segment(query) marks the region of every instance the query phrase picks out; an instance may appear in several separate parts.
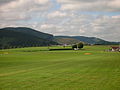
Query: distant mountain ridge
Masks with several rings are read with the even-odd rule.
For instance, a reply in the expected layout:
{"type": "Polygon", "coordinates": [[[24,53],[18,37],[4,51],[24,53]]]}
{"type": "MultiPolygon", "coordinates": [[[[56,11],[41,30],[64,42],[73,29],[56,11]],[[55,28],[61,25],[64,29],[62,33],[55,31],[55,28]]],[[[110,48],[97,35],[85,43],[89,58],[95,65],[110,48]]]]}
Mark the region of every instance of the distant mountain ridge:
{"type": "Polygon", "coordinates": [[[102,39],[94,37],[77,36],[54,36],[50,34],[41,32],[30,28],[24,27],[8,27],[6,28],[1,28],[0,31],[0,49],[9,48],[27,47],[43,46],[53,45],[64,44],[75,44],[79,42],[82,42],[86,44],[86,43],[89,44],[107,45],[110,45],[119,44],[119,42],[112,42],[106,41],[102,39]]]}
{"type": "Polygon", "coordinates": [[[53,41],[53,35],[45,33],[40,32],[30,28],[22,27],[12,28],[14,27],[6,27],[8,28],[4,28],[0,29],[0,49],[9,48],[25,47],[41,46],[56,45],[57,43],[53,41]]]}
{"type": "MultiPolygon", "coordinates": [[[[60,40],[62,42],[63,37],[65,40],[65,38],[69,39],[67,38],[72,39],[79,40],[80,42],[89,43],[87,44],[92,44],[105,45],[112,45],[116,44],[115,45],[120,43],[118,42],[114,42],[106,41],[102,39],[94,37],[90,37],[80,36],[55,36],[55,39],[59,41],[56,41],[59,43],[60,40]]],[[[64,41],[64,43],[65,43],[65,42],[64,41]]]]}

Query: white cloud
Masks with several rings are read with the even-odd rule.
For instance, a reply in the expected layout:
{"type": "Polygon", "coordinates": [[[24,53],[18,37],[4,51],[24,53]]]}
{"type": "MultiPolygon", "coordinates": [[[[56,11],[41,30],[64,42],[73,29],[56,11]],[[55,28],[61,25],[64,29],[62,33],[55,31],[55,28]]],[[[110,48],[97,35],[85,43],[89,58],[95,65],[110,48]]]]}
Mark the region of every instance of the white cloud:
{"type": "Polygon", "coordinates": [[[67,14],[64,12],[56,11],[48,14],[48,18],[52,18],[59,17],[65,17],[67,14]]]}
{"type": "Polygon", "coordinates": [[[43,29],[47,29],[55,27],[53,24],[43,24],[43,26],[42,24],[40,28],[43,29]]]}
{"type": "Polygon", "coordinates": [[[114,15],[116,16],[112,16],[112,18],[120,19],[120,15],[114,15]]]}
{"type": "Polygon", "coordinates": [[[110,1],[110,3],[108,3],[109,6],[117,8],[120,8],[120,0],[114,0],[110,1]]]}
{"type": "Polygon", "coordinates": [[[79,9],[80,4],[64,4],[63,6],[62,4],[61,10],[72,10],[79,9]]]}
{"type": "Polygon", "coordinates": [[[33,0],[36,2],[34,3],[40,4],[44,4],[49,3],[49,0],[33,0]]]}

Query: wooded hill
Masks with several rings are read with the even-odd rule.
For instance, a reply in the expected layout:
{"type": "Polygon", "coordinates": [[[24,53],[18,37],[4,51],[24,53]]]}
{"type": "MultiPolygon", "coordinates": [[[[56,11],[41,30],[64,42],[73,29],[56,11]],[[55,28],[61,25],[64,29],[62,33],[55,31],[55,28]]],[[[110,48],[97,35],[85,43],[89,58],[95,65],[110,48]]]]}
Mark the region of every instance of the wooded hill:
{"type": "Polygon", "coordinates": [[[15,28],[11,27],[7,27],[9,28],[4,28],[0,29],[0,49],[11,48],[15,48],[20,47],[18,48],[23,47],[30,47],[41,46],[56,45],[57,43],[53,41],[53,35],[45,33],[40,32],[30,28],[22,27],[15,28]]]}

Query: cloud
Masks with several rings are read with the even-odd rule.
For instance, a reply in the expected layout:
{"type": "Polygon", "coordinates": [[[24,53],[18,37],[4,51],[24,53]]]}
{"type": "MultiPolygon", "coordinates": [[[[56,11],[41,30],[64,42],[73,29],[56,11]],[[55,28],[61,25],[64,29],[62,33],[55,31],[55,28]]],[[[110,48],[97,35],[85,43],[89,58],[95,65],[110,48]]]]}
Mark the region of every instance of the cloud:
{"type": "Polygon", "coordinates": [[[106,40],[115,41],[120,41],[119,39],[120,37],[119,33],[120,33],[119,27],[120,25],[120,0],[0,0],[0,26],[1,28],[4,27],[12,26],[17,27],[30,27],[38,30],[43,32],[50,33],[56,35],[76,35],[81,36],[79,35],[86,36],[93,36],[102,38],[106,40]]]}
{"type": "Polygon", "coordinates": [[[41,9],[46,10],[46,7],[48,9],[50,4],[49,0],[33,0],[35,1],[31,0],[15,0],[13,1],[12,1],[2,6],[0,6],[0,11],[6,12],[10,11],[14,11],[14,12],[18,10],[20,11],[18,12],[23,11],[31,11],[36,9],[43,10],[41,9]],[[47,5],[49,6],[46,6],[47,5]]]}
{"type": "Polygon", "coordinates": [[[45,11],[49,9],[51,6],[52,4],[48,1],[50,0],[33,0],[35,1],[31,0],[16,0],[16,1],[14,0],[2,6],[0,6],[0,14],[1,12],[0,17],[0,19],[4,21],[9,20],[13,20],[11,21],[16,20],[23,20],[30,19],[31,15],[35,12],[40,12],[40,13],[45,11]]]}
{"type": "Polygon", "coordinates": [[[3,5],[13,1],[16,1],[14,0],[0,0],[0,5],[3,5]]]}
{"type": "Polygon", "coordinates": [[[108,5],[112,7],[113,7],[117,8],[115,9],[120,8],[120,0],[113,0],[109,2],[108,5]]]}
{"type": "MultiPolygon", "coordinates": [[[[112,16],[102,15],[94,17],[95,16],[89,15],[75,15],[74,13],[74,16],[71,16],[67,17],[67,19],[62,19],[62,20],[60,19],[58,24],[58,18],[57,18],[53,20],[52,18],[47,21],[47,24],[45,24],[41,25],[40,31],[41,30],[43,30],[45,32],[51,33],[51,32],[55,34],[53,35],[69,35],[74,36],[76,35],[81,36],[79,35],[85,36],[89,36],[93,37],[93,36],[101,38],[107,40],[112,41],[117,40],[115,41],[119,41],[120,36],[119,34],[120,32],[119,28],[120,24],[120,20],[119,16],[112,16]],[[65,23],[62,23],[63,22],[65,23]]],[[[66,18],[66,16],[64,17],[66,18]]]]}
{"type": "Polygon", "coordinates": [[[55,27],[53,24],[43,24],[43,26],[42,24],[40,28],[43,29],[47,29],[55,27]]]}
{"type": "Polygon", "coordinates": [[[88,11],[102,11],[115,12],[119,12],[120,10],[120,0],[57,0],[60,4],[61,2],[61,10],[73,10],[88,11]]]}
{"type": "Polygon", "coordinates": [[[48,18],[61,17],[65,17],[67,14],[64,12],[56,11],[48,14],[48,18]]]}
{"type": "Polygon", "coordinates": [[[40,25],[37,24],[40,24],[40,19],[42,23],[42,20],[44,20],[44,18],[48,10],[52,8],[52,3],[48,0],[3,0],[5,1],[0,1],[0,2],[2,5],[0,7],[0,26],[1,28],[5,27],[14,26],[23,26],[35,28],[40,25]]]}
{"type": "Polygon", "coordinates": [[[120,15],[115,15],[117,16],[112,16],[112,18],[120,19],[120,15]]]}

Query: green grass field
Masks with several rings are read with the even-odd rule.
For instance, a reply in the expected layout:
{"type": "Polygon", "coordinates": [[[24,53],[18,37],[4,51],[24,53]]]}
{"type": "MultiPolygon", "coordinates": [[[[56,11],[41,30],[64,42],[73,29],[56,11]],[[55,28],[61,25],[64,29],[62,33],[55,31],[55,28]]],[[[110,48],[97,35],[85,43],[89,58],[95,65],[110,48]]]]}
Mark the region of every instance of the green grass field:
{"type": "MultiPolygon", "coordinates": [[[[109,48],[109,46],[87,46],[83,49],[78,51],[69,50],[59,51],[48,51],[48,47],[39,47],[27,48],[15,49],[1,50],[0,53],[0,90],[120,90],[120,53],[118,52],[105,52],[104,50],[109,48]]],[[[59,48],[57,47],[49,47],[52,48],[59,48]]]]}

